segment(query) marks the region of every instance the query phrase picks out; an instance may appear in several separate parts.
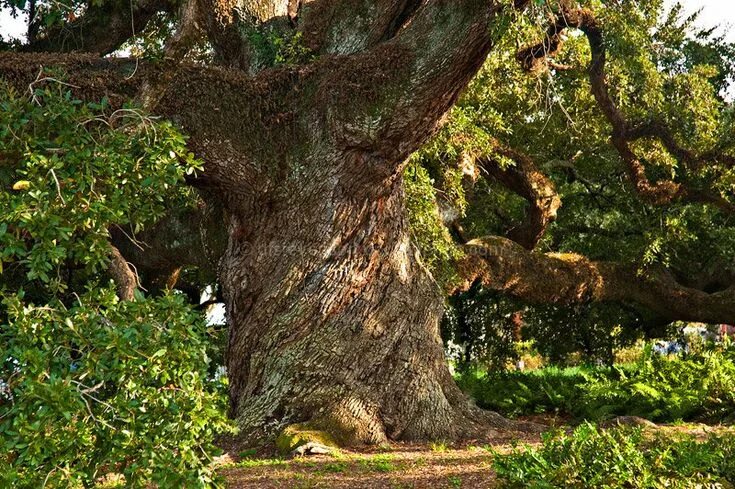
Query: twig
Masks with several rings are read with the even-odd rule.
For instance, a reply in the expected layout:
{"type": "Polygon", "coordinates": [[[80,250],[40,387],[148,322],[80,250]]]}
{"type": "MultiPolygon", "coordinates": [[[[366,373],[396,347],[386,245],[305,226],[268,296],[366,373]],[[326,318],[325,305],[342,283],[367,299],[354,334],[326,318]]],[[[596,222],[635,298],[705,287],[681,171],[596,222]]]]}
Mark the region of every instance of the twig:
{"type": "Polygon", "coordinates": [[[57,177],[53,168],[49,170],[51,174],[52,175],[56,185],[58,195],[63,205],[66,205],[65,199],[63,198],[59,181],[57,177]]]}
{"type": "Polygon", "coordinates": [[[79,89],[79,86],[74,85],[64,82],[52,77],[41,77],[43,73],[43,67],[41,64],[38,75],[34,81],[30,83],[28,87],[31,94],[33,103],[35,103],[40,106],[41,103],[35,93],[34,89],[35,85],[42,82],[51,81],[55,82],[61,85],[79,89]]]}

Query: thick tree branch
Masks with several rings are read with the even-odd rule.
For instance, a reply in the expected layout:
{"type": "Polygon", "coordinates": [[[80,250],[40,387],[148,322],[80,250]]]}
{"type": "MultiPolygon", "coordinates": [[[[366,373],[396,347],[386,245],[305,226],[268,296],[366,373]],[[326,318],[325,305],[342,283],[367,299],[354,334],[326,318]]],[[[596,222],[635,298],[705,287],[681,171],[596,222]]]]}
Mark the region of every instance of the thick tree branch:
{"type": "Polygon", "coordinates": [[[148,22],[159,12],[173,10],[175,4],[169,0],[114,0],[101,2],[90,2],[84,14],[75,20],[53,28],[41,36],[35,37],[24,47],[24,51],[41,52],[85,52],[106,55],[116,50],[129,39],[143,30],[148,22]]]}
{"type": "Polygon", "coordinates": [[[259,59],[258,51],[264,47],[256,45],[271,37],[290,38],[298,33],[300,43],[314,55],[343,55],[361,52],[393,37],[421,4],[421,0],[232,0],[223,2],[208,0],[198,0],[203,4],[204,23],[219,59],[223,64],[255,73],[266,67],[259,59]]]}
{"type": "Polygon", "coordinates": [[[543,254],[530,252],[512,241],[497,236],[470,241],[465,247],[465,256],[458,264],[458,269],[465,280],[461,289],[466,290],[475,280],[480,280],[485,287],[504,292],[534,303],[565,305],[598,301],[629,302],[645,307],[670,320],[696,321],[710,323],[730,323],[735,316],[735,287],[712,294],[680,285],[670,273],[663,269],[651,269],[641,276],[635,266],[608,262],[595,262],[576,254],[543,254]]]}
{"type": "Polygon", "coordinates": [[[230,197],[226,205],[236,206],[243,216],[254,210],[250,207],[263,204],[261,198],[302,168],[320,164],[325,153],[344,154],[340,161],[356,170],[348,177],[367,179],[365,189],[376,188],[374,182],[394,178],[402,162],[436,130],[443,116],[482,64],[491,45],[490,28],[500,8],[485,0],[429,0],[411,16],[411,20],[394,38],[362,53],[345,56],[325,56],[307,65],[268,70],[253,78],[242,72],[184,64],[133,62],[126,60],[103,60],[81,55],[71,56],[0,54],[0,73],[22,92],[37,77],[39,66],[55,67],[67,73],[66,81],[76,86],[75,95],[86,100],[99,100],[107,96],[113,106],[140,95],[142,86],[147,86],[145,106],[158,115],[169,117],[182,126],[190,138],[190,148],[205,161],[206,173],[196,183],[213,185],[230,197]]]}
{"type": "MultiPolygon", "coordinates": [[[[38,82],[39,70],[50,68],[58,69],[55,79],[61,79],[66,85],[62,88],[70,90],[82,100],[98,101],[105,97],[109,99],[111,106],[117,108],[137,95],[144,79],[148,77],[160,77],[164,67],[141,62],[136,67],[136,61],[129,59],[102,59],[95,55],[84,54],[28,53],[0,52],[0,77],[20,93],[30,94],[29,88],[41,88],[45,85],[38,82]],[[133,73],[137,76],[129,76],[133,73]]],[[[42,83],[56,83],[51,80],[42,83]]]]}
{"type": "Polygon", "coordinates": [[[510,148],[500,147],[496,150],[502,155],[514,161],[516,165],[510,166],[504,166],[491,158],[480,158],[477,163],[481,171],[525,199],[529,204],[529,208],[526,218],[523,223],[510,231],[507,237],[529,250],[536,247],[548,227],[556,218],[558,210],[561,206],[561,201],[551,180],[538,169],[534,161],[526,155],[510,148]]]}
{"type": "Polygon", "coordinates": [[[349,54],[362,51],[394,37],[422,4],[422,0],[341,0],[335,1],[313,0],[303,0],[298,13],[298,31],[302,33],[306,46],[314,52],[321,54],[349,54]]]}
{"type": "Polygon", "coordinates": [[[178,60],[183,60],[185,56],[192,48],[203,37],[204,33],[201,8],[203,3],[199,0],[184,0],[180,6],[178,15],[179,19],[176,31],[166,42],[164,51],[167,58],[178,60]]]}
{"type": "Polygon", "coordinates": [[[22,91],[36,78],[39,66],[52,66],[68,72],[68,82],[79,87],[74,94],[85,100],[98,100],[107,95],[113,104],[137,97],[146,81],[155,87],[146,91],[145,106],[159,115],[171,117],[190,135],[191,148],[206,161],[206,180],[237,197],[238,205],[254,200],[241,197],[266,192],[285,179],[293,169],[318,160],[325,151],[345,154],[344,162],[360,169],[368,165],[375,180],[394,177],[400,164],[434,132],[445,113],[482,64],[491,46],[490,28],[500,8],[486,0],[429,0],[415,12],[410,21],[394,38],[362,53],[346,56],[325,56],[307,65],[274,69],[252,78],[239,71],[188,65],[133,63],[123,60],[101,60],[83,56],[61,57],[44,54],[25,56],[8,53],[0,53],[0,73],[22,91]]]}
{"type": "Polygon", "coordinates": [[[499,5],[483,0],[430,0],[417,10],[410,22],[393,39],[366,52],[343,61],[334,76],[327,81],[336,93],[327,116],[342,148],[357,150],[362,158],[386,162],[385,174],[394,175],[397,165],[434,133],[446,112],[482,65],[492,45],[490,29],[500,10],[499,5]],[[345,111],[345,104],[352,106],[345,111]]]}
{"type": "MultiPolygon", "coordinates": [[[[314,70],[310,70],[303,76],[288,70],[280,70],[255,79],[236,71],[182,63],[161,62],[157,63],[117,58],[99,58],[95,55],[39,53],[28,54],[0,52],[0,76],[20,93],[28,93],[29,87],[38,78],[39,69],[52,68],[57,71],[55,77],[67,83],[63,90],[71,90],[75,97],[87,101],[99,101],[106,97],[113,109],[145,94],[145,107],[159,116],[169,117],[182,126],[189,136],[191,149],[205,160],[206,171],[193,185],[216,185],[240,196],[264,190],[268,178],[283,177],[277,171],[284,161],[283,152],[296,137],[308,137],[304,133],[295,134],[293,114],[299,101],[307,105],[312,101],[298,93],[299,80],[303,78],[305,84],[314,83],[314,70]]],[[[35,89],[44,86],[36,82],[35,89]]]]}

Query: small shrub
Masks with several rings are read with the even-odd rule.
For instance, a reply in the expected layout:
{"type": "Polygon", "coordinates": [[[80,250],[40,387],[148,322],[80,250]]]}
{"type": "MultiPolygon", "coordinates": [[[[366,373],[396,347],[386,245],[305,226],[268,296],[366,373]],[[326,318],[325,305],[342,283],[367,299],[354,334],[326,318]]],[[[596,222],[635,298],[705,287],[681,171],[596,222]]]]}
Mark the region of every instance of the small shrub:
{"type": "Polygon", "coordinates": [[[444,441],[434,441],[436,442],[431,442],[429,446],[432,452],[445,452],[449,450],[448,442],[444,441]]]}
{"type": "Polygon", "coordinates": [[[45,487],[89,487],[106,474],[123,474],[127,487],[144,487],[153,482],[160,487],[208,487],[214,484],[211,457],[214,453],[213,437],[228,428],[221,386],[207,379],[206,327],[200,317],[174,295],[153,299],[119,303],[113,289],[98,289],[81,297],[76,306],[66,309],[60,302],[37,308],[22,302],[19,296],[11,296],[3,301],[10,321],[0,325],[0,378],[5,381],[4,394],[0,392],[0,487],[36,488],[45,487]]]}

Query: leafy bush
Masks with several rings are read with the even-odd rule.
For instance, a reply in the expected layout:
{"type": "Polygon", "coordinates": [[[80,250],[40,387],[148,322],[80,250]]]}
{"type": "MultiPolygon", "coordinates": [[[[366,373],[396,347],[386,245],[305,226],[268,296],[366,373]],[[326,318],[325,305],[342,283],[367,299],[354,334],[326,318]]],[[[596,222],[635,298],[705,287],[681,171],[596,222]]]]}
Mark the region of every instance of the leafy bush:
{"type": "Polygon", "coordinates": [[[512,416],[553,412],[569,414],[581,419],[597,420],[620,415],[635,415],[655,421],[696,420],[720,421],[731,417],[735,409],[735,349],[708,351],[685,358],[670,358],[654,355],[648,350],[638,363],[626,366],[604,367],[580,367],[561,369],[553,367],[523,372],[490,372],[486,374],[469,373],[458,377],[459,385],[474,398],[480,406],[512,416]]]}
{"type": "Polygon", "coordinates": [[[0,327],[0,376],[6,383],[0,403],[0,431],[3,445],[0,457],[0,487],[87,487],[107,472],[122,473],[130,487],[143,487],[151,481],[162,487],[204,487],[213,483],[209,457],[213,452],[212,437],[227,428],[224,400],[216,384],[207,380],[207,331],[202,319],[174,295],[155,299],[119,303],[113,289],[100,289],[82,296],[75,306],[69,309],[58,303],[42,307],[25,306],[18,295],[4,300],[11,319],[0,327]]]}
{"type": "Polygon", "coordinates": [[[735,411],[735,349],[706,351],[686,358],[670,358],[649,354],[631,370],[616,369],[609,376],[598,376],[584,385],[584,393],[577,414],[586,418],[596,419],[617,415],[634,415],[657,421],[671,421],[681,419],[722,420],[732,416],[735,411]]]}
{"type": "Polygon", "coordinates": [[[105,100],[98,103],[81,103],[60,85],[37,86],[32,97],[15,93],[0,82],[0,189],[0,209],[0,287],[7,284],[13,291],[21,286],[39,302],[47,299],[46,291],[56,294],[71,291],[107,268],[109,249],[109,227],[135,223],[135,232],[166,214],[168,209],[194,201],[191,191],[182,185],[186,174],[194,172],[202,166],[186,149],[184,136],[169,123],[150,118],[136,108],[112,109],[105,100]]]}
{"type": "Polygon", "coordinates": [[[63,73],[54,73],[55,78],[39,77],[32,94],[18,94],[0,83],[0,215],[0,367],[0,488],[91,487],[107,474],[122,474],[129,487],[206,487],[214,485],[211,461],[214,436],[230,427],[224,415],[223,384],[207,380],[210,334],[201,315],[186,304],[180,294],[147,299],[137,291],[135,301],[120,302],[109,284],[110,227],[135,224],[133,233],[154,222],[171,208],[194,202],[194,194],[181,183],[201,165],[186,149],[184,136],[169,123],[151,118],[133,107],[111,109],[105,101],[87,104],[75,99],[57,79],[63,79],[63,73]]]}
{"type": "Polygon", "coordinates": [[[640,429],[625,429],[601,430],[589,424],[580,425],[570,436],[556,431],[545,435],[542,446],[537,449],[515,450],[508,454],[495,453],[494,466],[500,481],[505,487],[532,488],[618,488],[622,487],[649,488],[671,487],[675,488],[712,487],[716,484],[735,481],[735,436],[713,437],[704,442],[698,442],[692,437],[678,437],[659,435],[648,439],[640,429]]]}

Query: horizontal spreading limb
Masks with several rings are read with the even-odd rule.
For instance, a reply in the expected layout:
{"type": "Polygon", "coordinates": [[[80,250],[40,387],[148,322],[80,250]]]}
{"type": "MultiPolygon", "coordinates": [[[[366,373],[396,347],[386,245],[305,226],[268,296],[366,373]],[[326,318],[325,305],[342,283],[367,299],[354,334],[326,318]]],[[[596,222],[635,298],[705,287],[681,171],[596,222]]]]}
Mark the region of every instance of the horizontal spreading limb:
{"type": "Polygon", "coordinates": [[[464,281],[460,289],[467,289],[478,279],[487,288],[504,292],[532,303],[565,305],[580,304],[596,301],[627,302],[641,305],[670,320],[693,321],[711,323],[730,323],[735,315],[735,286],[721,292],[709,293],[684,286],[677,282],[674,276],[662,268],[651,269],[641,273],[635,265],[591,260],[576,254],[530,252],[518,244],[502,237],[489,237],[470,241],[464,246],[465,256],[456,264],[464,281]]]}

